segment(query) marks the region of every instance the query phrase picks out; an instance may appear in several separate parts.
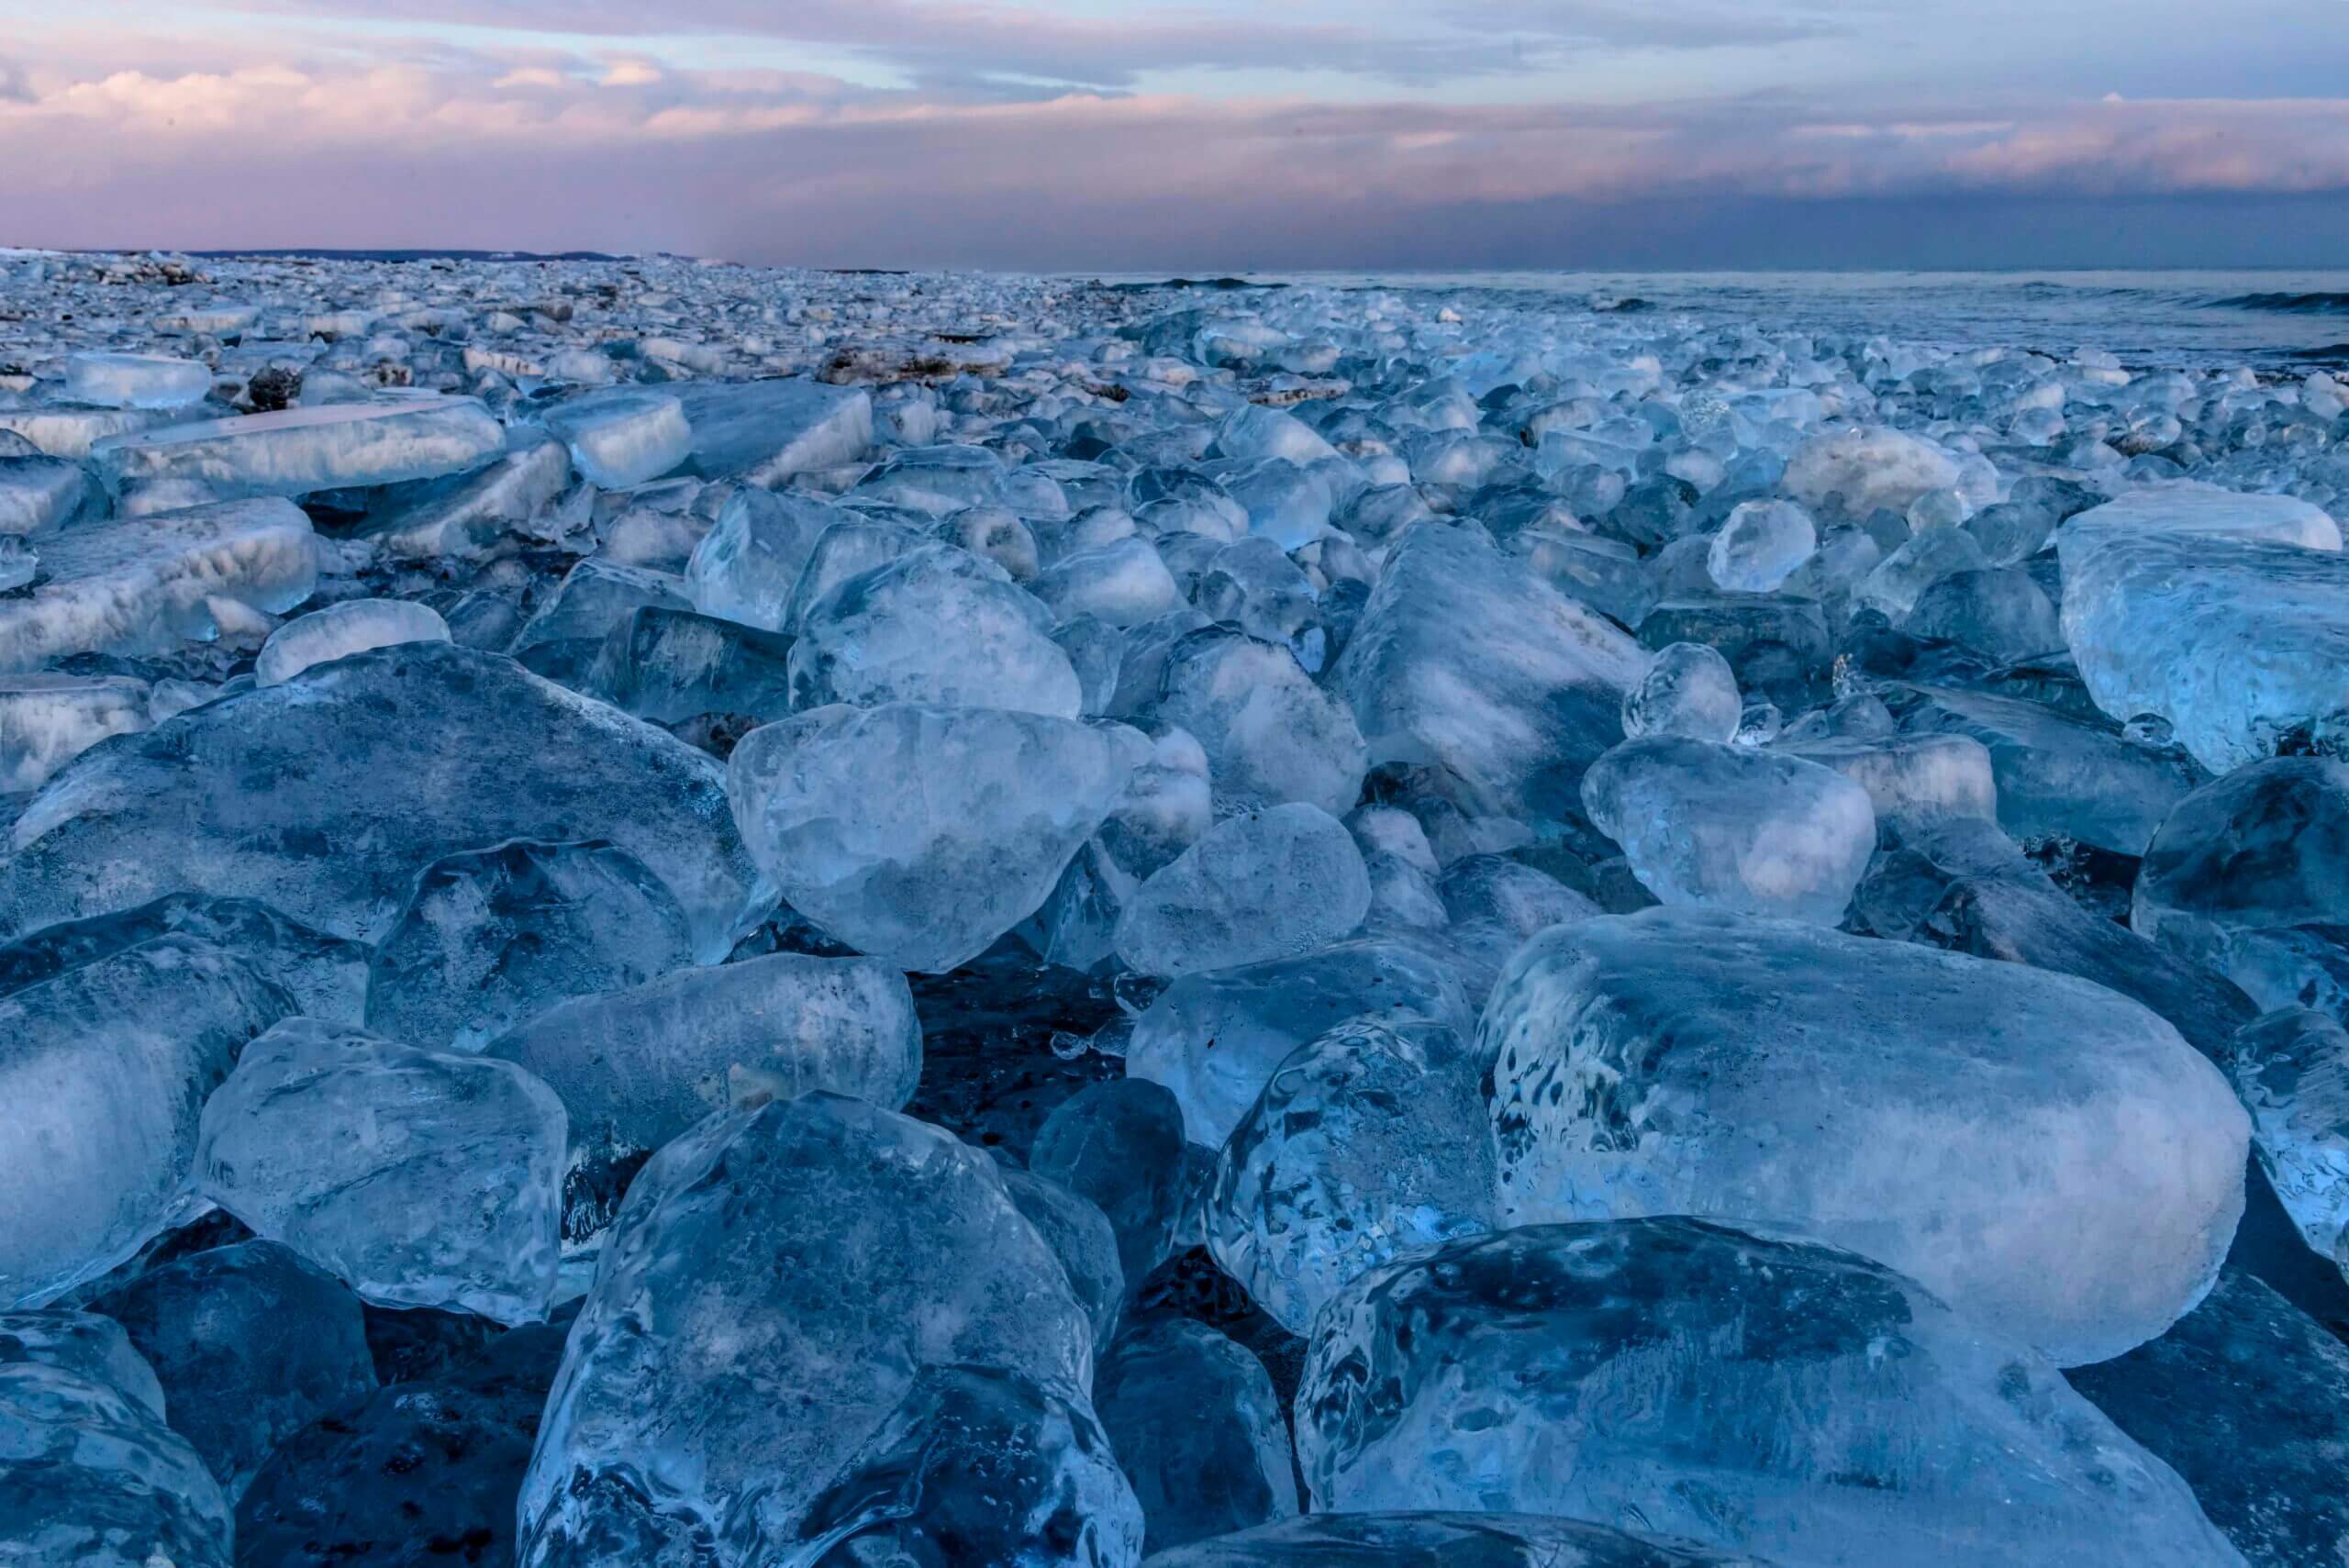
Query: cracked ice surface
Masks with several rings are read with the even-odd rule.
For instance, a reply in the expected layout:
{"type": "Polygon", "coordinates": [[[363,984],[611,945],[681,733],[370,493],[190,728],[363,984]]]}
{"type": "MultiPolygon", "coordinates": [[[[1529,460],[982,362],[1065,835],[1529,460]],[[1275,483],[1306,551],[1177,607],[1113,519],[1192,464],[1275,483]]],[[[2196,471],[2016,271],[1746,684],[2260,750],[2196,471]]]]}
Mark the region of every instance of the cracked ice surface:
{"type": "Polygon", "coordinates": [[[1117,284],[1072,277],[824,273],[644,260],[204,260],[1,250],[0,301],[0,1559],[392,1568],[451,1557],[543,1568],[1140,1567],[1353,1564],[2290,1563],[2346,1551],[2322,1478],[2343,1421],[2344,1040],[2349,1019],[2347,385],[2327,374],[1820,331],[1702,293],[1642,310],[1549,287],[1117,284]]]}

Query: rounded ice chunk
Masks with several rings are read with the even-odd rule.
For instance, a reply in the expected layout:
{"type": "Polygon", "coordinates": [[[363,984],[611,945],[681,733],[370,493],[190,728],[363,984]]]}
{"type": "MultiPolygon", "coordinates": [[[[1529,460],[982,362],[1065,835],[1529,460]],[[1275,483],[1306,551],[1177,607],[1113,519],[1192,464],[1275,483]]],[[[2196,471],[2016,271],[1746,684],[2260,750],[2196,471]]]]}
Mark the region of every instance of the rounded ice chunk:
{"type": "Polygon", "coordinates": [[[577,1561],[588,1543],[627,1544],[649,1562],[665,1543],[719,1568],[777,1561],[875,1429],[915,1389],[923,1368],[966,1365],[1021,1375],[1066,1398],[1082,1399],[1092,1377],[1091,1325],[1047,1245],[1012,1203],[991,1160],[941,1129],[857,1101],[818,1092],[737,1115],[715,1115],[657,1151],[635,1180],[570,1338],[520,1497],[517,1563],[534,1568],[577,1561]]]}
{"type": "Polygon", "coordinates": [[[1627,740],[1652,735],[1676,736],[1718,743],[1728,743],[1737,733],[1744,708],[1729,662],[1715,649],[1701,643],[1676,642],[1659,650],[1640,681],[1624,697],[1620,719],[1627,740]]]}
{"type": "Polygon", "coordinates": [[[1865,426],[1821,432],[1806,439],[1788,458],[1783,483],[1787,493],[1813,511],[1827,511],[1862,521],[1879,508],[1903,513],[1926,492],[1954,487],[1960,480],[1958,465],[1947,451],[1927,439],[1887,428],[1865,426]]]}
{"type": "Polygon", "coordinates": [[[1155,716],[1189,732],[1206,751],[1217,809],[1228,814],[1302,801],[1337,817],[1353,808],[1366,767],[1363,737],[1345,704],[1314,683],[1287,648],[1218,625],[1181,635],[1165,654],[1155,716]]]}
{"type": "Polygon", "coordinates": [[[1857,1254],[1675,1217],[1526,1227],[1418,1254],[1361,1277],[1334,1299],[1317,1323],[1297,1402],[1299,1461],[1319,1509],[1481,1509],[1639,1522],[1707,1545],[1825,1568],[1958,1562],[2005,1568],[2123,1561],[2154,1568],[2221,1568],[2242,1561],[2203,1515],[2185,1483],[2108,1421],[2042,1360],[1968,1321],[1907,1277],[1857,1254]]]}
{"type": "Polygon", "coordinates": [[[1449,1029],[1431,1024],[1356,1022],[1342,1025],[1286,1057],[1223,1147],[1204,1207],[1208,1244],[1217,1261],[1264,1310],[1294,1333],[1308,1333],[1318,1309],[1344,1284],[1404,1251],[1486,1231],[1495,1224],[1497,1181],[1488,1126],[1471,1052],[1449,1029]]]}
{"type": "Polygon", "coordinates": [[[1117,951],[1138,973],[1171,976],[1290,957],[1327,946],[1356,930],[1370,907],[1370,884],[1359,848],[1342,824],[1318,806],[1295,803],[1226,819],[1129,893],[1116,930],[1117,951]]]}
{"type": "Polygon", "coordinates": [[[429,606],[407,601],[386,599],[348,600],[294,618],[272,632],[254,661],[255,682],[262,686],[277,685],[313,666],[373,648],[417,641],[450,641],[447,622],[429,606]]]}
{"type": "Polygon", "coordinates": [[[1666,904],[1698,904],[1754,914],[1781,915],[1831,927],[1840,920],[1876,845],[1876,821],[1867,791],[1836,771],[1794,756],[1666,735],[1627,741],[1600,757],[1584,776],[1580,793],[1590,821],[1621,846],[1639,882],[1666,904]]]}
{"type": "Polygon", "coordinates": [[[585,394],[551,408],[543,418],[548,428],[564,441],[578,470],[589,482],[606,490],[628,490],[676,469],[692,453],[692,432],[680,400],[670,395],[647,389],[617,388],[585,394]]]}
{"type": "Polygon", "coordinates": [[[1729,592],[1770,593],[1815,553],[1818,543],[1816,525],[1803,507],[1785,500],[1746,501],[1734,507],[1710,542],[1706,558],[1707,573],[1717,587],[1729,592]]]}
{"type": "Polygon", "coordinates": [[[1151,758],[1151,743],[1130,728],[993,709],[894,704],[869,709],[833,705],[753,730],[738,745],[729,762],[729,790],[735,817],[752,858],[794,907],[847,943],[908,969],[942,973],[975,956],[1041,906],[1078,850],[1119,804],[1131,773],[1151,758]]]}
{"type": "Polygon", "coordinates": [[[1135,1492],[1146,1524],[1146,1549],[1154,1551],[1297,1514],[1298,1501],[1287,1429],[1277,1396],[1263,1364],[1245,1348],[1204,1324],[1180,1318],[1156,1317],[1130,1326],[1103,1358],[1096,1379],[1096,1403],[1103,1427],[1135,1492]]]}
{"type": "Polygon", "coordinates": [[[97,958],[0,998],[0,1102],[11,1106],[9,1133],[0,1140],[0,1191],[9,1194],[10,1219],[0,1230],[0,1307],[38,1307],[127,1260],[153,1237],[196,1216],[204,1207],[191,1180],[201,1108],[232,1067],[241,1048],[292,1010],[292,999],[217,946],[173,934],[97,958]]]}
{"type": "Polygon", "coordinates": [[[205,1106],[197,1162],[199,1190],[263,1236],[278,1240],[346,1280],[362,1297],[384,1306],[462,1308],[511,1324],[543,1318],[555,1287],[565,1134],[563,1105],[547,1085],[509,1062],[412,1048],[348,1027],[299,1018],[281,1024],[245,1048],[235,1071],[205,1106]]]}
{"type": "Polygon", "coordinates": [[[1713,911],[1666,907],[1553,928],[1525,946],[1494,991],[1479,1033],[1507,1209],[1521,1222],[1672,1212],[1787,1225],[1901,1268],[1987,1330],[2074,1365],[2114,1355],[2160,1332],[2209,1289],[2242,1212],[2249,1122],[2220,1073],[2168,1024],[2132,1000],[2070,975],[1713,911]]]}

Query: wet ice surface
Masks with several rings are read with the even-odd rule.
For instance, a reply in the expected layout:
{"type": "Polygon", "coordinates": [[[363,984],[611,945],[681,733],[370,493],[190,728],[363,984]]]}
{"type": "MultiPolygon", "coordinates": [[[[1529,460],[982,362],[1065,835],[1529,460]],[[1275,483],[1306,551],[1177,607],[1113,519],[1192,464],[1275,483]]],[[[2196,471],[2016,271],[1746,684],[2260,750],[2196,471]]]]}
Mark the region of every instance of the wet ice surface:
{"type": "Polygon", "coordinates": [[[1076,279],[777,272],[684,262],[138,261],[0,252],[0,1558],[31,1562],[776,1568],[1355,1564],[2299,1564],[2349,1556],[2334,1477],[2349,1398],[2349,695],[2342,689],[2349,391],[2329,377],[1815,332],[1511,288],[1112,286],[1076,279]]]}

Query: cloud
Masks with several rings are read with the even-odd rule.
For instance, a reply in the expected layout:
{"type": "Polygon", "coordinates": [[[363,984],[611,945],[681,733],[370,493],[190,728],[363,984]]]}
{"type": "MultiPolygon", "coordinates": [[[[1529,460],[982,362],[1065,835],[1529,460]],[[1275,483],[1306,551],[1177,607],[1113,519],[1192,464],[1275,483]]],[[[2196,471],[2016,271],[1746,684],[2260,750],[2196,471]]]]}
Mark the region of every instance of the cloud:
{"type": "Polygon", "coordinates": [[[15,242],[70,245],[460,245],[683,250],[817,264],[966,262],[1030,266],[1362,265],[1387,258],[1563,264],[1587,251],[1609,210],[1732,204],[1997,199],[2126,201],[2349,194],[2349,104],[2338,99],[2054,101],[2001,106],[1825,104],[1788,93],[1630,105],[1333,104],[1065,91],[1006,103],[865,86],[807,72],[681,70],[617,54],[598,59],[545,51],[351,62],[331,53],[213,71],[129,69],[39,78],[0,106],[0,197],[15,242]]]}

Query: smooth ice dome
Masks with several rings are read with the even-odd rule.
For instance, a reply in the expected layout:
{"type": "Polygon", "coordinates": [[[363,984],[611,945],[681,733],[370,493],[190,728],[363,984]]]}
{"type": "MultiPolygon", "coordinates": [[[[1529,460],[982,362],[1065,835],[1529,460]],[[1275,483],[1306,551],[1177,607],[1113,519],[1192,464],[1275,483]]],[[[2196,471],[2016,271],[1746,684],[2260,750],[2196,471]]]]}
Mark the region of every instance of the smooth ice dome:
{"type": "Polygon", "coordinates": [[[1813,519],[1799,506],[1782,501],[1742,503],[1731,511],[1708,549],[1706,569],[1715,587],[1732,592],[1770,593],[1777,587],[1817,550],[1817,533],[1813,519]]]}
{"type": "Polygon", "coordinates": [[[239,611],[283,614],[309,597],[317,581],[317,540],[310,520],[288,500],[262,499],[197,506],[145,517],[89,523],[40,543],[41,575],[28,596],[0,596],[0,669],[32,670],[50,660],[78,653],[131,654],[163,651],[184,639],[209,639],[218,635],[222,617],[239,611]]]}
{"type": "Polygon", "coordinates": [[[1622,731],[1629,740],[1651,735],[1678,736],[1719,743],[1729,742],[1739,730],[1743,710],[1733,673],[1726,660],[1711,647],[1697,643],[1673,643],[1659,651],[1644,673],[1624,697],[1621,714],[1622,731]]]}
{"type": "Polygon", "coordinates": [[[449,628],[441,617],[429,606],[395,599],[349,600],[295,618],[271,633],[256,659],[253,670],[257,685],[275,685],[313,666],[370,649],[406,642],[450,640],[449,628]]]}
{"type": "Polygon", "coordinates": [[[1292,804],[1224,820],[1130,892],[1118,923],[1115,939],[1119,957],[1137,973],[1171,976],[1290,957],[1321,948],[1353,932],[1370,907],[1370,884],[1360,851],[1343,825],[1315,806],[1292,804]]]}
{"type": "Polygon", "coordinates": [[[1830,926],[1839,922],[1876,845],[1876,817],[1867,791],[1834,770],[1798,757],[1660,734],[1625,742],[1599,758],[1584,776],[1580,795],[1592,824],[1620,844],[1642,884],[1666,904],[1694,904],[1759,915],[1779,915],[1830,926]]]}
{"type": "Polygon", "coordinates": [[[206,1104],[196,1160],[198,1189],[262,1236],[279,1240],[342,1278],[362,1297],[387,1307],[455,1307],[509,1323],[542,1318],[554,1289],[566,1132],[562,1103],[543,1083],[508,1062],[410,1047],[348,1027],[292,1018],[245,1047],[235,1071],[206,1104]]]}
{"type": "Polygon", "coordinates": [[[0,1140],[0,1189],[12,1195],[9,1224],[0,1228],[0,1307],[38,1307],[127,1260],[152,1238],[194,1218],[204,1207],[192,1180],[201,1108],[235,1063],[240,1048],[291,1011],[291,999],[220,948],[185,936],[165,936],[92,961],[0,998],[0,1092],[13,1107],[11,1135],[0,1140]]]}
{"type": "Polygon", "coordinates": [[[1968,1564],[2096,1565],[2115,1561],[2211,1568],[2241,1562],[2170,1469],[2133,1443],[2035,1356],[1988,1332],[1890,1268],[1844,1251],[1675,1217],[1525,1227],[1398,1261],[1347,1286],[1317,1322],[1297,1402],[1299,1459],[1317,1507],[1334,1510],[1458,1509],[1638,1520],[1648,1529],[1773,1561],[1845,1568],[1944,1562],[1957,1541],[1968,1564]]]}
{"type": "Polygon", "coordinates": [[[167,893],[189,891],[252,897],[330,934],[373,941],[386,934],[407,903],[417,873],[446,854],[515,840],[607,840],[632,852],[666,884],[688,917],[697,957],[721,958],[742,928],[772,906],[725,813],[719,763],[668,735],[530,674],[507,660],[438,642],[414,642],[361,652],[288,683],[205,706],[130,740],[85,754],[51,781],[15,823],[10,856],[0,863],[0,929],[19,934],[52,920],[133,906],[167,893]]]}
{"type": "Polygon", "coordinates": [[[1131,773],[1149,757],[1149,742],[1125,726],[1089,727],[1067,718],[998,710],[895,704],[869,709],[830,706],[755,730],[739,744],[729,762],[729,791],[745,844],[788,903],[844,941],[905,968],[938,972],[973,959],[1041,906],[1078,849],[1117,805],[1131,773]]]}
{"type": "Polygon", "coordinates": [[[2289,497],[2238,495],[2199,487],[2143,489],[2072,517],[2056,535],[2063,573],[2062,629],[2096,706],[2119,721],[2153,714],[2167,721],[2179,742],[2206,768],[2222,773],[2277,753],[2296,732],[2331,736],[2349,701],[2349,566],[2334,520],[2314,506],[2289,497]]]}
{"type": "Polygon", "coordinates": [[[73,402],[112,408],[175,409],[201,401],[212,391],[213,373],[200,361],[142,354],[90,352],[70,355],[66,361],[65,394],[73,402]]]}
{"type": "Polygon", "coordinates": [[[1072,1401],[1083,1401],[1092,1375],[1091,1327],[1050,1250],[1011,1202],[990,1160],[935,1127],[820,1092],[739,1115],[715,1115],[658,1151],[634,1182],[570,1338],[520,1501],[519,1564],[573,1562],[591,1541],[656,1544],[698,1536],[707,1562],[750,1565],[796,1540],[829,1486],[912,1390],[923,1369],[963,1365],[1024,1376],[1072,1401]]]}
{"type": "Polygon", "coordinates": [[[110,490],[119,494],[128,486],[182,484],[219,501],[267,495],[297,496],[334,488],[386,484],[463,473],[489,462],[506,448],[503,428],[481,404],[470,399],[428,395],[281,410],[107,437],[95,443],[92,454],[110,490]]]}
{"type": "Polygon", "coordinates": [[[2242,1213],[2249,1123],[2220,1073],[2167,1023],[2124,996],[2064,974],[1714,911],[1668,907],[1554,927],[1522,949],[1494,992],[1479,1030],[1506,1212],[1520,1222],[1677,1213],[1785,1225],[1898,1267],[1986,1330],[2069,1365],[2108,1358],[2157,1334],[2208,1290],[2242,1213]]]}

